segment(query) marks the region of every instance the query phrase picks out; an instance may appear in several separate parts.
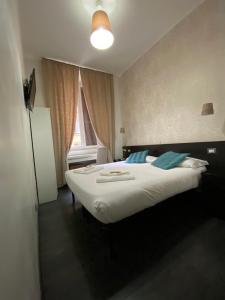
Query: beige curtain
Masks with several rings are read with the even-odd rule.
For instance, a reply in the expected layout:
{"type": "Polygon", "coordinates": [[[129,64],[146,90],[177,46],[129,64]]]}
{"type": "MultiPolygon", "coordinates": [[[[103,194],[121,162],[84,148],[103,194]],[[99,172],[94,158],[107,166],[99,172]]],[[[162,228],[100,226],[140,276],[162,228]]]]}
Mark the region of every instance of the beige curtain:
{"type": "Polygon", "coordinates": [[[87,146],[92,145],[97,145],[97,142],[96,135],[93,128],[89,115],[85,99],[84,95],[83,88],[81,88],[81,99],[82,103],[83,117],[85,133],[85,137],[86,143],[87,146]]]}
{"type": "Polygon", "coordinates": [[[107,158],[110,163],[114,155],[114,97],[113,80],[113,76],[110,74],[83,68],[80,68],[81,79],[82,81],[84,94],[90,118],[94,129],[100,142],[107,148],[108,152],[108,156],[107,158]]]}
{"type": "Polygon", "coordinates": [[[47,59],[42,60],[43,73],[47,104],[50,108],[51,114],[54,149],[56,166],[57,182],[59,187],[65,184],[64,174],[66,169],[66,158],[73,139],[76,117],[79,86],[79,68],[73,65],[63,63],[47,59]]]}

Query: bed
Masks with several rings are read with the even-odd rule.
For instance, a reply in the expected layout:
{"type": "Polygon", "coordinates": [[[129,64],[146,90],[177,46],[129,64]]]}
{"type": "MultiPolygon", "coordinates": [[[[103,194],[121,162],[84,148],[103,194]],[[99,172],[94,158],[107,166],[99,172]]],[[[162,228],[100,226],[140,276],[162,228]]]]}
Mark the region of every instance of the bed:
{"type": "Polygon", "coordinates": [[[135,176],[135,180],[101,183],[96,183],[96,180],[99,176],[99,171],[89,174],[78,174],[70,170],[65,173],[66,181],[70,189],[76,196],[79,201],[89,212],[92,216],[102,223],[107,224],[114,223],[133,215],[147,208],[151,207],[164,200],[179,194],[198,187],[201,179],[201,173],[207,169],[203,167],[197,169],[176,167],[170,170],[163,170],[154,166],[149,163],[137,164],[129,164],[125,162],[117,162],[109,164],[102,165],[102,168],[110,170],[128,170],[131,174],[135,176]]]}

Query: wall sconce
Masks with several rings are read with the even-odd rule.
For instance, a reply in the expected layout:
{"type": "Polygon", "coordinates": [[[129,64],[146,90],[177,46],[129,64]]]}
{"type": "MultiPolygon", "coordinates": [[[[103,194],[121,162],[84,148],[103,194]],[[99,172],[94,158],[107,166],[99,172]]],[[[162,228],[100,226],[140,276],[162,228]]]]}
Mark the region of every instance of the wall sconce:
{"type": "Polygon", "coordinates": [[[120,133],[123,134],[125,133],[125,128],[120,128],[120,133]]]}
{"type": "Polygon", "coordinates": [[[214,110],[213,103],[204,103],[202,108],[202,112],[201,115],[210,115],[214,114],[214,110]]]}

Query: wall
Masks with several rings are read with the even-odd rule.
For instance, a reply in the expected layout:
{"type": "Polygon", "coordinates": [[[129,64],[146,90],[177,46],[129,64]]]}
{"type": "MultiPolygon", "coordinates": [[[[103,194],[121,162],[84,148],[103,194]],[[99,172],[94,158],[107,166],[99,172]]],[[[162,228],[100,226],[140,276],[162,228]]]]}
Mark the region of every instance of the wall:
{"type": "Polygon", "coordinates": [[[116,76],[114,76],[114,88],[115,114],[115,158],[122,158],[122,148],[124,141],[123,142],[124,136],[124,134],[120,133],[120,128],[123,127],[122,117],[121,104],[121,94],[120,89],[119,78],[116,76]]]}
{"type": "Polygon", "coordinates": [[[36,300],[40,299],[38,263],[37,230],[37,214],[35,210],[36,196],[31,146],[28,114],[25,108],[24,103],[22,86],[23,66],[17,10],[17,3],[13,0],[0,0],[0,108],[0,191],[0,239],[1,243],[0,250],[0,299],[9,300],[36,300]]]}
{"type": "Polygon", "coordinates": [[[225,0],[206,0],[200,7],[183,20],[129,69],[120,79],[121,98],[123,103],[123,120],[126,131],[125,138],[125,144],[129,145],[136,144],[149,144],[225,140],[225,0]],[[201,116],[202,105],[206,102],[214,102],[215,114],[208,116],[201,116]]]}

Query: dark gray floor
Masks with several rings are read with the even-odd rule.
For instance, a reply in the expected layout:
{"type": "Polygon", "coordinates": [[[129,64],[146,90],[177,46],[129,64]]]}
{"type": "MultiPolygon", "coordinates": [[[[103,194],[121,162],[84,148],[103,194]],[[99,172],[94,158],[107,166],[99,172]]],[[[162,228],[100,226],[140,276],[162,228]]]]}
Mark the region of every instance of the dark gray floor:
{"type": "Polygon", "coordinates": [[[44,299],[49,300],[101,300],[105,299],[116,300],[143,300],[147,299],[156,300],[218,300],[225,300],[225,221],[207,216],[204,212],[198,197],[191,193],[173,200],[167,201],[153,208],[144,214],[118,225],[115,231],[114,242],[117,255],[114,259],[110,259],[105,236],[98,224],[92,220],[88,220],[83,216],[81,207],[77,205],[75,212],[71,205],[71,193],[65,188],[60,190],[58,201],[40,206],[40,251],[42,271],[44,299]]]}

